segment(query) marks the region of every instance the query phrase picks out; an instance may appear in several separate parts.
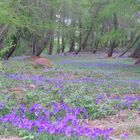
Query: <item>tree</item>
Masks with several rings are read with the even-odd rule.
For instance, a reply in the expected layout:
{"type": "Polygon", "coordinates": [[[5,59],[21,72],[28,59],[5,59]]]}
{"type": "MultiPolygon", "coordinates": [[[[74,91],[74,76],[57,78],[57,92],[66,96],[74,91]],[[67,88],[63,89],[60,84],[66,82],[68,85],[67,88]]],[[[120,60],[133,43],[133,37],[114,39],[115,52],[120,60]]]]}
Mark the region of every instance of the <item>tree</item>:
{"type": "MultiPolygon", "coordinates": [[[[23,1],[15,0],[1,0],[0,5],[1,6],[0,13],[1,20],[0,23],[0,51],[3,52],[3,57],[7,59],[13,55],[19,47],[22,55],[24,53],[36,56],[40,56],[45,49],[47,50],[50,56],[54,51],[55,49],[57,53],[63,53],[68,52],[77,54],[81,51],[89,51],[95,53],[101,48],[104,52],[107,48],[108,52],[107,56],[112,57],[114,49],[120,49],[126,50],[121,54],[123,55],[129,50],[134,48],[136,43],[139,41],[139,37],[140,33],[138,32],[139,26],[138,20],[140,17],[138,13],[140,6],[139,7],[140,2],[132,0],[93,0],[95,1],[87,0],[70,0],[72,1],[64,0],[21,0],[23,1]],[[22,45],[24,41],[25,45],[22,45]]],[[[135,52],[138,52],[139,47],[135,52]]]]}

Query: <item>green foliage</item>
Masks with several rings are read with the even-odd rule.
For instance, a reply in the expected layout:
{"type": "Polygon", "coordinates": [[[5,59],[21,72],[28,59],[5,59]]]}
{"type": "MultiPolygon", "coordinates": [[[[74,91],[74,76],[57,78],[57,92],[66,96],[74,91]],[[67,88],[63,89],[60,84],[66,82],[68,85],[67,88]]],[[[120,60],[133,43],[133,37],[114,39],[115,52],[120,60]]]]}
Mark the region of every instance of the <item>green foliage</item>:
{"type": "Polygon", "coordinates": [[[111,40],[115,40],[119,42],[120,41],[124,38],[125,34],[126,35],[124,30],[120,29],[116,30],[113,29],[103,35],[102,37],[101,35],[101,41],[102,43],[106,43],[111,40]]]}
{"type": "MultiPolygon", "coordinates": [[[[131,32],[135,32],[139,27],[138,18],[136,15],[137,12],[139,12],[139,1],[127,0],[94,0],[95,1],[87,0],[76,1],[74,0],[69,1],[67,0],[52,0],[54,1],[48,0],[44,1],[44,0],[40,1],[36,0],[33,2],[28,0],[28,1],[11,0],[11,1],[2,0],[0,3],[1,8],[0,11],[0,16],[1,18],[0,25],[7,25],[9,29],[8,34],[13,32],[15,33],[20,29],[20,38],[26,43],[20,44],[19,52],[17,51],[16,55],[19,53],[20,56],[23,53],[31,52],[32,49],[27,46],[31,46],[33,37],[34,39],[35,37],[38,44],[38,40],[43,40],[47,33],[51,32],[55,35],[53,39],[55,40],[59,34],[60,40],[64,35],[66,49],[64,50],[69,50],[71,40],[74,40],[75,46],[79,47],[80,41],[80,36],[83,41],[92,25],[93,29],[88,40],[91,43],[87,43],[87,47],[83,50],[88,50],[92,51],[94,46],[96,48],[98,44],[94,43],[99,40],[99,46],[105,46],[106,43],[111,41],[115,38],[118,42],[125,41],[125,35],[127,35],[129,39],[131,32]],[[117,14],[118,24],[118,30],[114,32],[113,25],[113,14],[115,13],[117,14]],[[107,21],[108,22],[104,27],[104,23],[107,21]],[[107,31],[108,26],[112,27],[107,31]],[[97,36],[92,36],[95,32],[97,36]],[[96,45],[89,45],[90,44],[94,44],[96,45]]],[[[55,50],[57,50],[58,44],[54,44],[55,50]]],[[[4,50],[4,51],[8,51],[8,48],[4,50]]],[[[60,42],[60,49],[62,47],[60,42]]]]}
{"type": "Polygon", "coordinates": [[[0,71],[2,71],[3,70],[3,66],[1,60],[0,62],[0,71]]]}
{"type": "Polygon", "coordinates": [[[11,40],[10,38],[7,42],[7,46],[3,48],[0,52],[0,57],[3,57],[13,46],[14,48],[13,42],[12,38],[11,40]]]}
{"type": "MultiPolygon", "coordinates": [[[[22,60],[11,60],[3,65],[4,69],[4,73],[0,73],[0,93],[0,102],[6,102],[6,107],[0,110],[0,116],[6,115],[8,113],[12,111],[15,107],[19,109],[19,105],[20,103],[24,105],[29,109],[33,104],[38,103],[42,104],[46,108],[51,111],[52,107],[51,105],[54,100],[58,103],[62,101],[66,102],[68,105],[74,108],[81,107],[85,107],[88,112],[88,118],[90,122],[96,119],[100,119],[106,117],[110,115],[118,114],[118,110],[113,107],[124,103],[124,100],[105,100],[105,97],[100,104],[96,104],[96,100],[99,95],[113,96],[119,93],[123,96],[127,93],[139,93],[139,86],[132,84],[132,85],[126,82],[128,80],[134,80],[139,79],[140,75],[139,74],[140,69],[138,66],[134,66],[131,68],[124,67],[123,64],[128,65],[132,64],[132,60],[130,58],[126,59],[119,58],[117,59],[97,59],[91,60],[91,58],[80,57],[71,58],[71,55],[64,60],[72,60],[71,64],[62,64],[64,57],[50,57],[58,66],[52,69],[50,69],[45,73],[43,68],[34,69],[34,68],[31,64],[29,59],[22,60]],[[24,74],[28,77],[30,75],[34,76],[39,75],[50,78],[56,78],[56,76],[61,76],[61,78],[68,79],[68,82],[71,78],[73,79],[88,78],[92,78],[101,80],[106,81],[105,84],[95,83],[83,83],[81,82],[71,83],[63,82],[63,89],[56,87],[52,84],[35,85],[35,88],[28,88],[35,83],[29,79],[21,81],[11,79],[6,76],[12,73],[24,74]],[[10,89],[17,87],[23,89],[23,93],[19,93],[15,91],[10,91],[10,89]],[[84,64],[89,64],[98,64],[91,67],[78,66],[84,64]],[[108,65],[110,67],[101,67],[100,69],[101,64],[108,65]],[[119,80],[119,83],[113,83],[114,79],[115,81],[119,80]],[[117,65],[119,61],[119,68],[117,65]],[[116,64],[116,67],[113,65],[116,64]],[[2,75],[6,73],[6,75],[2,75]],[[69,75],[65,77],[65,75],[69,75]]],[[[36,139],[37,136],[39,140],[51,139],[65,140],[69,139],[63,136],[49,135],[46,133],[38,134],[35,130],[31,132],[11,127],[13,126],[8,125],[0,124],[0,134],[3,135],[6,133],[6,136],[11,135],[18,135],[28,140],[32,139],[36,139]]],[[[63,111],[59,113],[50,117],[53,122],[58,116],[66,115],[63,111]]],[[[140,102],[134,102],[131,109],[140,109],[140,102]]],[[[69,140],[75,140],[79,139],[83,140],[87,140],[87,138],[81,137],[70,137],[69,140]]],[[[32,120],[36,119],[36,115],[30,113],[26,116],[32,120]]],[[[85,118],[84,114],[80,114],[79,118],[84,122],[85,118]]],[[[122,109],[124,110],[128,108],[125,106],[122,109]]],[[[103,140],[100,138],[96,140],[103,140]]]]}

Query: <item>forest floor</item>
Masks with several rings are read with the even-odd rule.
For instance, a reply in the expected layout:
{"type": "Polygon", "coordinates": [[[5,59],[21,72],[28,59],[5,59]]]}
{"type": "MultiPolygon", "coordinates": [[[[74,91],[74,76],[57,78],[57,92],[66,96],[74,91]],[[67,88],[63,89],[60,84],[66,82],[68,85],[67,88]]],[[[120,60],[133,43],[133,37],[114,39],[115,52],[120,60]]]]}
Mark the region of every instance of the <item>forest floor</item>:
{"type": "MultiPolygon", "coordinates": [[[[0,73],[0,101],[8,104],[5,108],[1,108],[1,103],[0,106],[0,117],[6,114],[11,108],[11,106],[15,106],[18,104],[23,103],[29,107],[33,105],[34,103],[47,104],[48,108],[50,107],[53,101],[60,103],[60,101],[63,101],[74,108],[81,107],[86,107],[88,114],[88,118],[86,118],[87,123],[88,127],[93,128],[98,128],[102,129],[113,128],[114,130],[111,136],[111,140],[124,140],[122,139],[139,140],[140,138],[140,66],[134,64],[135,60],[132,59],[125,56],[121,58],[117,57],[119,55],[117,54],[112,58],[107,58],[105,54],[100,54],[95,55],[87,53],[82,53],[77,56],[70,54],[63,56],[58,55],[52,56],[43,56],[52,61],[54,65],[52,68],[48,68],[38,65],[34,65],[32,60],[28,57],[18,57],[12,58],[8,61],[3,61],[3,67],[0,73]],[[12,100],[7,100],[9,98],[12,100]]],[[[17,135],[23,138],[31,139],[35,139],[33,135],[28,133],[21,130],[13,129],[14,128],[9,126],[3,129],[3,123],[0,127],[0,140],[20,140],[20,138],[14,137],[10,137],[6,138],[5,136],[13,136],[17,135]]],[[[85,124],[85,121],[81,116],[82,124],[85,124]]]]}

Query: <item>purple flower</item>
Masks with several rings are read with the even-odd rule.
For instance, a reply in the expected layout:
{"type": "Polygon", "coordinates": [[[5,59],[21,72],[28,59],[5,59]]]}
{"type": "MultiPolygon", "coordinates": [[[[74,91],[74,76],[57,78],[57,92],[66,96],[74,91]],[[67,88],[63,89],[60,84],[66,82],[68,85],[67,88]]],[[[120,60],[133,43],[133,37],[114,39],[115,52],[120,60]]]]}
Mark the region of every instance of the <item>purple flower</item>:
{"type": "Polygon", "coordinates": [[[43,133],[45,132],[50,134],[61,135],[65,135],[68,137],[75,136],[79,136],[94,137],[100,137],[98,136],[108,137],[111,135],[112,131],[112,129],[110,129],[102,130],[98,128],[93,130],[85,124],[86,125],[82,125],[80,122],[80,118],[79,120],[77,116],[78,115],[82,112],[82,113],[86,113],[86,110],[83,108],[73,108],[69,107],[66,103],[62,102],[63,103],[59,104],[54,101],[53,103],[52,101],[52,105],[54,109],[52,112],[54,113],[52,114],[51,115],[51,111],[49,111],[40,104],[35,104],[29,109],[22,105],[20,105],[20,108],[22,112],[22,114],[21,116],[18,112],[18,110],[15,110],[11,113],[7,114],[7,115],[0,118],[0,122],[6,123],[10,123],[11,124],[15,127],[22,128],[20,129],[25,129],[30,131],[34,131],[34,128],[37,132],[38,133],[43,133]],[[62,111],[63,110],[66,112],[63,117],[58,117],[58,119],[51,120],[52,115],[55,115],[56,112],[58,112],[62,111]],[[30,120],[26,115],[30,113],[34,113],[38,117],[34,120],[30,120]],[[55,109],[55,114],[54,112],[55,109]]]}
{"type": "Polygon", "coordinates": [[[130,138],[129,137],[129,134],[127,133],[125,133],[123,137],[126,139],[130,138]]]}

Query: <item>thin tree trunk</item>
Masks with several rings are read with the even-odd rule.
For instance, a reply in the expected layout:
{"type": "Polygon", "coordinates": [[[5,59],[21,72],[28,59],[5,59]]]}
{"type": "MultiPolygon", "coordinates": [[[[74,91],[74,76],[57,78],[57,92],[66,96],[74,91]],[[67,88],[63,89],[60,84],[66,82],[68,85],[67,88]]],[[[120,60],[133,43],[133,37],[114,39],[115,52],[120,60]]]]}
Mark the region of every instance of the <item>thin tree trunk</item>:
{"type": "MultiPolygon", "coordinates": [[[[110,44],[109,50],[108,53],[108,57],[112,57],[114,49],[117,47],[117,44],[115,40],[113,40],[110,44]]],[[[116,31],[118,28],[118,21],[117,14],[115,13],[113,14],[114,20],[114,27],[116,31]]]]}
{"type": "Polygon", "coordinates": [[[136,48],[132,54],[129,56],[135,58],[139,58],[140,54],[140,42],[139,42],[136,48]]]}
{"type": "MultiPolygon", "coordinates": [[[[93,24],[92,24],[83,42],[82,39],[82,35],[80,31],[79,41],[79,49],[74,53],[77,54],[82,50],[82,49],[86,47],[88,39],[91,33],[93,28],[93,24]]],[[[96,11],[94,16],[93,17],[95,20],[97,18],[98,14],[99,13],[101,8],[103,7],[101,6],[99,6],[96,11]]],[[[82,25],[81,24],[81,20],[79,17],[79,27],[81,31],[82,25]]]]}
{"type": "Polygon", "coordinates": [[[33,37],[32,42],[32,47],[31,45],[32,49],[32,55],[34,55],[36,51],[36,41],[35,37],[33,37]]]}
{"type": "MultiPolygon", "coordinates": [[[[96,40],[95,41],[95,47],[92,52],[95,54],[98,50],[99,46],[99,44],[101,40],[98,36],[97,38],[97,34],[94,33],[94,36],[96,40]]],[[[104,29],[105,28],[104,25],[104,23],[101,31],[101,37],[103,35],[104,29]]]]}
{"type": "Polygon", "coordinates": [[[92,31],[93,27],[93,25],[92,25],[86,36],[84,40],[80,45],[79,49],[74,53],[77,54],[84,48],[85,48],[86,45],[89,37],[92,31]]]}
{"type": "Polygon", "coordinates": [[[53,41],[51,41],[49,46],[49,50],[48,54],[51,55],[52,55],[53,49],[53,41]]]}
{"type": "Polygon", "coordinates": [[[79,49],[82,43],[82,31],[81,33],[82,25],[81,18],[79,16],[79,30],[80,28],[79,32],[80,30],[79,37],[79,49]]]}
{"type": "Polygon", "coordinates": [[[13,44],[12,48],[10,48],[8,52],[5,54],[4,59],[8,60],[12,55],[15,51],[19,40],[19,37],[16,35],[15,35],[12,37],[13,41],[12,46],[13,44]]]}
{"type": "Polygon", "coordinates": [[[125,55],[125,54],[134,46],[129,44],[127,48],[119,57],[121,57],[125,55]]]}
{"type": "Polygon", "coordinates": [[[127,53],[131,48],[133,48],[133,47],[138,41],[140,39],[140,35],[137,36],[135,40],[134,39],[131,39],[130,43],[128,45],[127,49],[119,56],[121,57],[127,53]],[[133,41],[131,44],[131,41],[133,41]],[[134,41],[133,40],[134,40],[134,41]]]}
{"type": "Polygon", "coordinates": [[[70,47],[69,52],[70,53],[74,52],[75,41],[72,39],[70,43],[70,47]]]}
{"type": "MultiPolygon", "coordinates": [[[[53,48],[54,40],[54,32],[52,26],[49,32],[52,33],[52,36],[51,36],[48,48],[48,55],[52,55],[53,48]]],[[[52,22],[53,20],[53,18],[54,12],[52,8],[50,11],[49,17],[52,22]]]]}
{"type": "Polygon", "coordinates": [[[44,50],[48,44],[51,38],[52,34],[50,31],[47,36],[46,36],[40,44],[39,40],[37,44],[36,42],[36,51],[34,55],[35,56],[40,56],[41,54],[44,50]],[[42,42],[43,42],[43,43],[42,44],[42,42]]]}
{"type": "Polygon", "coordinates": [[[64,33],[62,36],[62,53],[66,52],[65,51],[65,44],[64,33]]]}
{"type": "Polygon", "coordinates": [[[53,50],[53,46],[54,40],[53,37],[49,43],[48,50],[48,55],[52,55],[53,50]]]}
{"type": "Polygon", "coordinates": [[[82,41],[82,34],[80,30],[79,39],[79,49],[81,47],[82,41]]]}
{"type": "Polygon", "coordinates": [[[115,46],[115,41],[114,41],[110,43],[110,47],[108,53],[108,57],[112,57],[115,46]]]}
{"type": "Polygon", "coordinates": [[[100,40],[101,39],[97,39],[95,43],[95,47],[96,46],[93,50],[94,55],[97,51],[99,46],[100,40]]]}
{"type": "Polygon", "coordinates": [[[139,57],[136,61],[135,64],[140,64],[140,55],[139,57]]]}
{"type": "Polygon", "coordinates": [[[126,47],[127,43],[128,38],[127,40],[128,36],[126,34],[125,39],[124,45],[125,45],[126,47]]]}
{"type": "Polygon", "coordinates": [[[0,49],[1,51],[4,47],[4,40],[6,39],[8,32],[8,26],[4,25],[1,25],[0,30],[0,49]]]}
{"type": "Polygon", "coordinates": [[[58,33],[57,42],[58,48],[57,49],[57,53],[60,54],[60,35],[58,33]]]}

